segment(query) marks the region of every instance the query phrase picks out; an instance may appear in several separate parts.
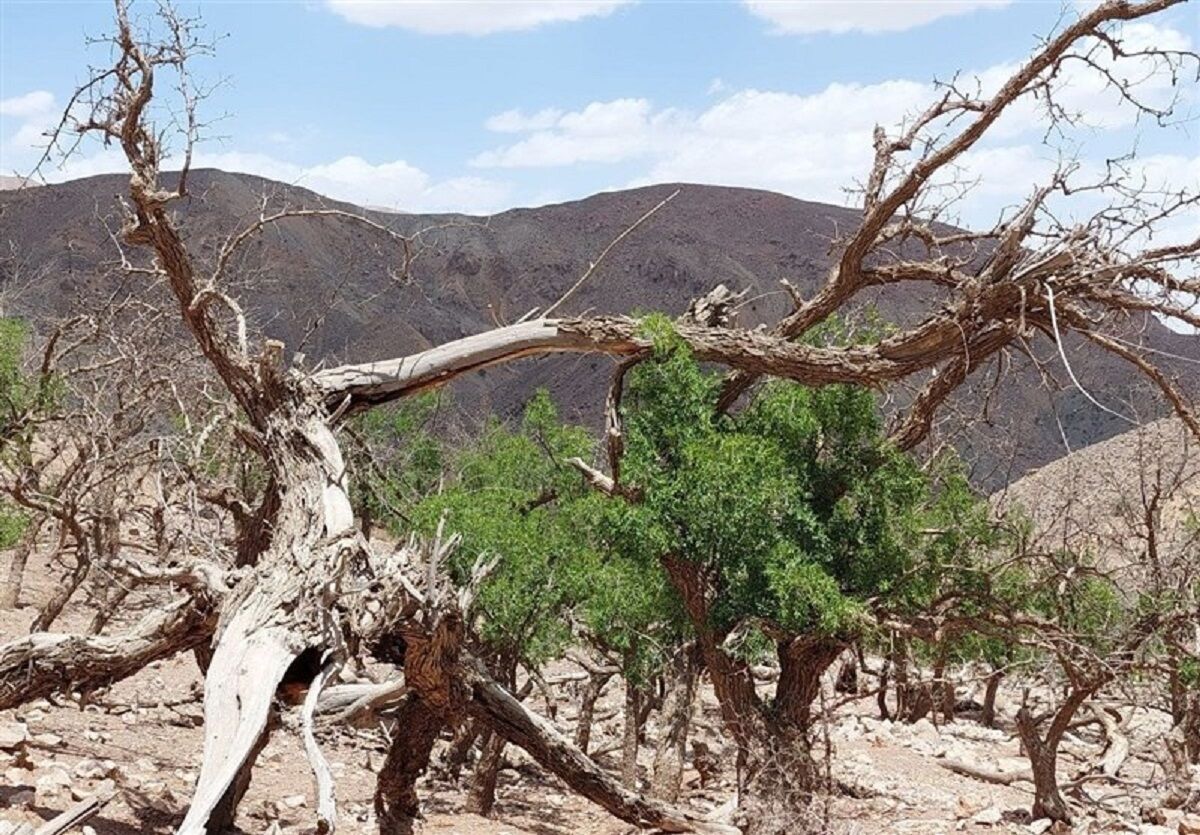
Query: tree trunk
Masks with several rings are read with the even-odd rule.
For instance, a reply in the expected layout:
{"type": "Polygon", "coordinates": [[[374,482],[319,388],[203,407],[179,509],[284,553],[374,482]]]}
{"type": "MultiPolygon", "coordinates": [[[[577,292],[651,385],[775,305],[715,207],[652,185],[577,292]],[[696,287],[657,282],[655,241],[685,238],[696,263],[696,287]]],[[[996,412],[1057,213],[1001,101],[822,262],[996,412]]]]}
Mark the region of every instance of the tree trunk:
{"type": "Polygon", "coordinates": [[[62,692],[66,689],[92,690],[134,675],[151,662],[191,649],[208,641],[215,627],[215,618],[209,610],[186,595],[146,616],[128,634],[109,636],[82,636],[54,633],[34,633],[0,646],[0,710],[16,707],[29,701],[62,692]]]}
{"type": "MultiPolygon", "coordinates": [[[[250,785],[255,762],[269,741],[272,728],[269,726],[263,733],[227,791],[214,808],[209,818],[207,829],[208,835],[221,835],[240,831],[235,827],[238,807],[250,785]]],[[[276,723],[277,717],[273,717],[271,725],[276,723]]]]}
{"type": "Polygon", "coordinates": [[[30,633],[46,632],[51,627],[75,592],[88,576],[91,565],[87,544],[78,542],[75,555],[76,564],[69,576],[58,585],[53,595],[43,606],[30,628],[30,633]]]}
{"type": "Polygon", "coordinates": [[[934,685],[940,701],[939,710],[944,722],[954,722],[956,707],[956,695],[954,683],[947,672],[947,654],[944,648],[939,648],[934,669],[934,685]]]}
{"type": "Polygon", "coordinates": [[[1186,753],[1189,763],[1194,764],[1200,763],[1200,690],[1189,688],[1184,699],[1185,707],[1183,719],[1181,724],[1186,753]]]}
{"type": "Polygon", "coordinates": [[[852,658],[843,662],[839,670],[835,686],[837,692],[848,694],[856,694],[858,691],[858,662],[857,658],[852,658]]]}
{"type": "Polygon", "coordinates": [[[621,782],[627,789],[636,789],[638,778],[638,757],[642,724],[642,707],[645,694],[642,690],[627,679],[625,685],[624,712],[621,769],[621,782]]]}
{"type": "Polygon", "coordinates": [[[767,723],[763,733],[752,740],[747,750],[749,770],[744,788],[739,797],[735,821],[746,835],[795,835],[826,832],[813,802],[814,793],[820,785],[820,772],[811,750],[808,729],[785,721],[767,723]]]}
{"type": "Polygon", "coordinates": [[[580,699],[579,713],[574,736],[574,743],[582,752],[587,753],[589,748],[595,710],[595,705],[613,674],[605,672],[598,673],[593,672],[589,676],[584,686],[580,699]]]}
{"type": "Polygon", "coordinates": [[[890,680],[890,676],[892,667],[890,660],[885,658],[882,662],[880,672],[876,697],[880,721],[890,721],[891,717],[891,713],[888,706],[888,696],[890,680]]]}
{"type": "Polygon", "coordinates": [[[6,582],[0,589],[0,609],[9,610],[18,608],[20,596],[23,586],[24,575],[28,559],[36,545],[37,537],[40,530],[40,521],[31,521],[17,546],[12,552],[11,561],[6,582]]]}
{"type": "Polygon", "coordinates": [[[1030,763],[1035,789],[1035,794],[1031,813],[1034,820],[1045,818],[1069,824],[1072,818],[1070,808],[1059,789],[1057,775],[1057,754],[1059,745],[1077,710],[1096,689],[1077,688],[1070,691],[1051,719],[1049,727],[1044,737],[1038,732],[1038,723],[1027,705],[1023,705],[1016,715],[1017,732],[1030,763]]]}
{"type": "Polygon", "coordinates": [[[670,677],[661,712],[650,787],[650,796],[670,802],[677,801],[681,788],[687,743],[694,707],[700,671],[700,661],[696,647],[690,646],[677,653],[671,664],[670,677]]]}
{"type": "Polygon", "coordinates": [[[812,708],[820,692],[822,676],[844,651],[844,644],[829,639],[799,636],[777,644],[780,672],[774,700],[768,709],[761,711],[753,733],[744,742],[747,779],[738,803],[737,821],[747,835],[792,835],[796,833],[827,831],[826,826],[812,800],[821,783],[820,768],[811,751],[812,708]]]}
{"type": "Polygon", "coordinates": [[[442,719],[417,696],[413,695],[407,698],[398,711],[392,743],[378,775],[374,803],[380,835],[412,835],[420,815],[420,805],[415,784],[427,768],[433,747],[444,724],[442,719]]]}
{"type": "Polygon", "coordinates": [[[490,815],[495,803],[496,787],[506,741],[496,733],[488,732],[482,747],[480,757],[473,772],[472,781],[466,802],[466,811],[486,817],[490,815]]]}
{"type": "Polygon", "coordinates": [[[994,669],[987,678],[980,718],[981,724],[985,727],[991,728],[995,726],[995,707],[998,690],[1004,676],[1003,669],[994,669]]]}

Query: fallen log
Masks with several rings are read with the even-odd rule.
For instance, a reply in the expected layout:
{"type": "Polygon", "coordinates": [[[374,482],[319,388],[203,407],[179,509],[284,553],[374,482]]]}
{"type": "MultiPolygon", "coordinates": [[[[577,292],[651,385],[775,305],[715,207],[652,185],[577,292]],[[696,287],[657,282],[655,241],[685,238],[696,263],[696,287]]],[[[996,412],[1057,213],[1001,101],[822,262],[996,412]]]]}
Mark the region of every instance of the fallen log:
{"type": "Polygon", "coordinates": [[[36,699],[75,690],[88,691],[107,686],[137,673],[150,663],[190,650],[209,641],[216,625],[215,615],[206,603],[192,596],[183,596],[144,618],[127,635],[91,636],[44,632],[37,632],[0,645],[0,709],[12,708],[36,699]]]}
{"type": "Polygon", "coordinates": [[[949,759],[940,759],[935,761],[942,767],[952,772],[990,783],[1004,785],[1010,785],[1016,782],[1033,782],[1033,775],[1031,770],[1025,769],[1014,771],[1003,771],[997,770],[949,759]]]}

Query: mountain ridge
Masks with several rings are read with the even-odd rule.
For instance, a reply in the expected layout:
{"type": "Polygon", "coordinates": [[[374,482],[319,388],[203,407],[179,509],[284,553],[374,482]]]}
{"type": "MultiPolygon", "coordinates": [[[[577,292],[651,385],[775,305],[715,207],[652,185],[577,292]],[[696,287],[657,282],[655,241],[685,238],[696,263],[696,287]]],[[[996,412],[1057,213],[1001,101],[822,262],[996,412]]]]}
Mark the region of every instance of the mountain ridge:
{"type": "MultiPolygon", "coordinates": [[[[191,172],[190,196],[178,205],[187,239],[199,260],[211,263],[222,240],[275,206],[320,206],[358,211],[406,236],[422,231],[409,277],[399,276],[404,253],[397,244],[364,226],[329,217],[284,219],[256,238],[230,266],[244,278],[229,289],[241,299],[254,326],[316,362],[366,361],[402,355],[514,320],[559,298],[615,236],[678,187],[681,194],[610,253],[602,266],[560,312],[630,313],[657,309],[674,315],[718,283],[748,292],[740,323],[749,326],[774,322],[790,309],[791,299],[778,282],[786,278],[805,295],[813,293],[827,275],[831,243],[858,223],[858,211],[757,190],[684,184],[660,184],[537,207],[511,209],[486,218],[457,214],[404,214],[365,209],[258,177],[206,169],[191,172]]],[[[36,321],[67,313],[76,301],[121,282],[101,269],[115,254],[111,233],[118,222],[115,199],[128,188],[126,175],[101,175],[56,185],[0,193],[5,243],[44,278],[10,305],[36,321]]],[[[1077,391],[1043,394],[1036,372],[1016,358],[999,392],[990,392],[990,372],[982,371],[951,407],[982,418],[957,444],[977,467],[977,482],[993,487],[1061,455],[1060,421],[1073,447],[1116,435],[1121,421],[1094,407],[1077,391]],[[1003,448],[1013,438],[1023,442],[1018,450],[1003,448]]],[[[610,365],[607,359],[587,355],[526,361],[473,375],[455,385],[455,398],[466,412],[512,415],[538,386],[549,385],[567,418],[597,424],[610,365]]],[[[1144,402],[1144,387],[1135,372],[1115,359],[1066,345],[1075,371],[1104,402],[1144,402]]],[[[909,324],[936,307],[940,299],[927,288],[907,284],[864,293],[892,321],[909,324]]],[[[1196,345],[1151,319],[1144,322],[1147,343],[1160,350],[1194,356],[1196,345]]],[[[15,283],[9,267],[2,268],[0,286],[15,283]]],[[[1042,352],[1050,362],[1057,356],[1052,344],[1042,352]]]]}

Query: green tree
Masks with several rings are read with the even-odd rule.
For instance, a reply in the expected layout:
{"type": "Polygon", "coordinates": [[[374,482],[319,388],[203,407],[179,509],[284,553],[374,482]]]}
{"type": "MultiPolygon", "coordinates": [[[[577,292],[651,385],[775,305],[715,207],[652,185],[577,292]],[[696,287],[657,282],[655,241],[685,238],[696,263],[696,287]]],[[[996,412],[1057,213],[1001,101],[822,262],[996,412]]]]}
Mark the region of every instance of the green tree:
{"type": "Polygon", "coordinates": [[[924,467],[887,444],[872,392],[849,386],[809,388],[781,383],[767,384],[744,410],[725,416],[714,408],[722,377],[701,368],[659,319],[647,324],[657,336],[657,352],[630,374],[623,409],[625,443],[622,500],[609,502],[604,526],[606,545],[637,564],[662,570],[698,640],[726,722],[744,765],[743,824],[753,831],[794,831],[818,779],[808,745],[815,701],[824,670],[876,619],[920,611],[954,579],[973,577],[976,554],[986,542],[986,514],[967,486],[960,467],[924,467]],[[780,675],[775,697],[766,701],[756,693],[748,659],[730,646],[769,646],[778,659],[780,675]]]}

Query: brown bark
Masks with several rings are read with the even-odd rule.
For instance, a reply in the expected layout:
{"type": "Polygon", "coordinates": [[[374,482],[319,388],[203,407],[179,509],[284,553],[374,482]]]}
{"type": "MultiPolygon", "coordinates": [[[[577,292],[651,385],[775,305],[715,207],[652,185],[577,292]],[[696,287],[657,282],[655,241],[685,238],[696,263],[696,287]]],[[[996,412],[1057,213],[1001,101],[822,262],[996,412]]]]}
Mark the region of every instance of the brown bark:
{"type": "Polygon", "coordinates": [[[472,697],[467,707],[473,717],[489,726],[509,742],[522,748],[544,767],[581,795],[596,803],[618,818],[636,826],[657,828],[667,832],[693,832],[714,835],[738,835],[732,827],[708,821],[696,814],[629,791],[559,733],[544,719],[530,712],[512,695],[494,681],[476,661],[463,666],[462,677],[470,686],[472,697]]]}
{"type": "Polygon", "coordinates": [[[380,835],[409,835],[414,832],[420,817],[420,804],[416,789],[416,782],[427,768],[434,744],[445,723],[419,696],[413,695],[406,699],[397,712],[395,731],[391,745],[378,775],[374,803],[380,835]]]}
{"type": "Polygon", "coordinates": [[[592,672],[584,685],[580,700],[579,713],[574,738],[575,745],[583,752],[587,754],[589,748],[596,703],[613,674],[606,672],[592,672]]]}
{"type": "Polygon", "coordinates": [[[486,817],[491,815],[495,802],[497,781],[503,758],[503,753],[506,743],[504,739],[497,734],[489,732],[481,748],[481,753],[472,775],[472,780],[465,806],[466,811],[486,817]]]}
{"type": "Polygon", "coordinates": [[[642,727],[642,708],[645,694],[641,688],[626,680],[624,700],[621,769],[621,782],[627,789],[636,789],[638,780],[638,757],[642,727]]]}
{"type": "Polygon", "coordinates": [[[991,728],[995,726],[995,707],[998,690],[1004,676],[1003,670],[995,669],[989,675],[986,681],[985,691],[980,716],[980,722],[985,727],[991,728]]]}
{"type": "Polygon", "coordinates": [[[956,706],[956,696],[954,684],[947,672],[947,660],[944,648],[939,648],[936,658],[933,673],[934,680],[933,684],[939,696],[939,709],[944,722],[954,722],[956,706]]]}
{"type": "Polygon", "coordinates": [[[1091,695],[1095,688],[1071,688],[1066,698],[1050,718],[1050,723],[1044,735],[1038,731],[1040,722],[1035,718],[1027,705],[1018,710],[1016,721],[1018,735],[1031,765],[1035,794],[1031,812],[1034,819],[1046,818],[1054,821],[1071,822],[1072,816],[1070,807],[1061,793],[1057,776],[1057,755],[1060,742],[1079,708],[1091,695]]]}
{"type": "Polygon", "coordinates": [[[462,769],[469,759],[470,753],[481,734],[479,722],[469,721],[461,724],[455,733],[451,744],[445,752],[442,763],[442,769],[449,780],[457,782],[462,769]]]}
{"type": "Polygon", "coordinates": [[[711,596],[700,566],[678,557],[665,557],[662,563],[688,614],[721,709],[724,725],[738,746],[739,767],[744,779],[739,792],[736,823],[749,835],[776,835],[820,830],[821,823],[814,817],[811,800],[820,783],[819,771],[811,751],[809,735],[812,722],[812,707],[819,693],[821,677],[846,648],[844,644],[833,639],[804,635],[776,641],[780,671],[774,699],[767,705],[756,692],[751,666],[725,652],[721,645],[723,637],[712,630],[707,606],[711,596]]]}
{"type": "Polygon", "coordinates": [[[18,608],[21,593],[23,586],[24,575],[28,559],[36,545],[37,537],[40,530],[40,522],[34,521],[29,523],[16,547],[12,552],[7,578],[4,584],[0,588],[0,609],[10,610],[18,608]]]}
{"type": "Polygon", "coordinates": [[[667,688],[661,712],[650,786],[650,796],[670,802],[677,802],[681,788],[688,738],[698,687],[701,666],[697,647],[690,645],[675,655],[670,666],[667,688]]]}
{"type": "Polygon", "coordinates": [[[85,580],[90,572],[91,562],[88,546],[81,542],[76,544],[75,565],[70,574],[56,588],[53,594],[43,605],[30,628],[31,633],[47,632],[62,612],[67,603],[85,580]]]}

